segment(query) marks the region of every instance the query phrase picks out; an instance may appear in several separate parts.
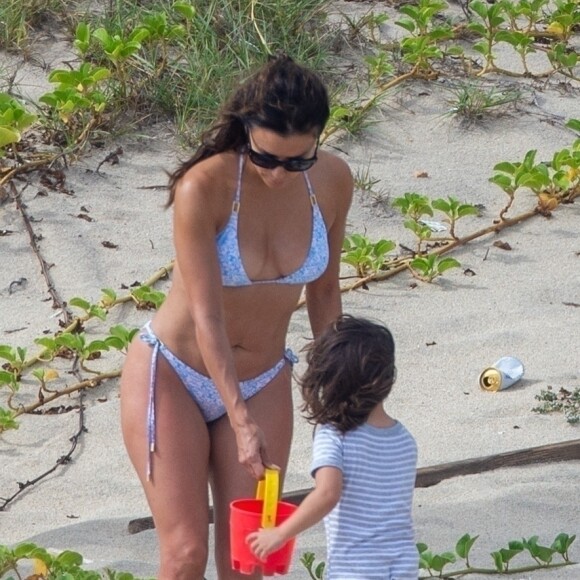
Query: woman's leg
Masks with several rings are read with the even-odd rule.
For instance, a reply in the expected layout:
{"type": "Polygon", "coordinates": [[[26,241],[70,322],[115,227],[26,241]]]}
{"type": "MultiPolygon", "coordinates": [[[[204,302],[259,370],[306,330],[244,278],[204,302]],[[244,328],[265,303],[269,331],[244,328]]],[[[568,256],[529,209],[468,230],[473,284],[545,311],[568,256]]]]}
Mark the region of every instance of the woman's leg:
{"type": "Polygon", "coordinates": [[[156,450],[152,457],[152,477],[150,482],[146,477],[148,454],[147,425],[148,394],[152,348],[137,338],[130,347],[124,367],[121,382],[121,415],[124,440],[130,457],[141,481],[154,519],[160,546],[160,563],[159,580],[202,580],[207,563],[209,515],[208,504],[208,479],[209,439],[207,427],[198,408],[173,370],[161,354],[158,359],[155,395],[156,450]]]}
{"type": "MultiPolygon", "coordinates": [[[[234,572],[231,567],[229,540],[229,505],[232,500],[242,497],[255,497],[257,483],[238,462],[236,440],[227,417],[223,417],[209,424],[211,443],[210,474],[214,507],[215,537],[215,557],[219,580],[261,578],[261,573],[250,576],[234,572]]],[[[264,433],[270,460],[281,468],[281,486],[289,458],[293,426],[293,406],[291,390],[291,375],[290,368],[287,364],[276,377],[263,389],[247,401],[248,409],[252,416],[264,433]]]]}

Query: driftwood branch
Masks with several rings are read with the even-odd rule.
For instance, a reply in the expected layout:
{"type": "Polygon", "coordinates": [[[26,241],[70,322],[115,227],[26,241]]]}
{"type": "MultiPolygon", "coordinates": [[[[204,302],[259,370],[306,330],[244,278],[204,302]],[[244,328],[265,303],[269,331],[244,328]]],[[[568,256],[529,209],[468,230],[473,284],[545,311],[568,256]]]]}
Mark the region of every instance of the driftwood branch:
{"type": "MultiPolygon", "coordinates": [[[[477,474],[505,467],[512,467],[540,463],[574,460],[580,460],[580,439],[524,449],[487,456],[440,464],[417,469],[416,488],[426,488],[437,484],[444,480],[458,476],[477,474]]],[[[135,534],[155,527],[152,517],[145,517],[131,520],[128,525],[129,534],[135,534]]],[[[282,499],[287,502],[298,505],[312,489],[302,489],[283,494],[282,499]]],[[[210,509],[210,522],[213,522],[213,510],[210,509]]]]}
{"type": "Polygon", "coordinates": [[[33,229],[30,218],[26,210],[26,207],[21,198],[21,193],[17,192],[13,182],[10,182],[14,197],[17,207],[20,212],[29,236],[30,245],[40,264],[41,270],[46,282],[48,290],[53,302],[52,307],[61,310],[65,319],[65,323],[69,324],[72,318],[71,314],[65,307],[63,300],[59,295],[55,287],[49,271],[50,267],[46,262],[43,257],[37,242],[38,238],[33,229]]]}

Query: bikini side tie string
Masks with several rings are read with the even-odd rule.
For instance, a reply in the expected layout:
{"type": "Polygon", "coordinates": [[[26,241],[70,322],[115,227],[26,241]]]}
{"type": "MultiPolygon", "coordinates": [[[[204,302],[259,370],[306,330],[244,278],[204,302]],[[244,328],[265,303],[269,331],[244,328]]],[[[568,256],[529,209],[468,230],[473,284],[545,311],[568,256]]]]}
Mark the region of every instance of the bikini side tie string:
{"type": "Polygon", "coordinates": [[[148,432],[148,453],[146,477],[148,482],[152,480],[153,457],[156,447],[155,407],[155,390],[157,371],[157,363],[160,346],[160,341],[150,330],[149,323],[145,327],[146,332],[143,332],[140,336],[141,340],[150,345],[153,349],[150,366],[150,378],[148,394],[147,428],[148,432]]]}

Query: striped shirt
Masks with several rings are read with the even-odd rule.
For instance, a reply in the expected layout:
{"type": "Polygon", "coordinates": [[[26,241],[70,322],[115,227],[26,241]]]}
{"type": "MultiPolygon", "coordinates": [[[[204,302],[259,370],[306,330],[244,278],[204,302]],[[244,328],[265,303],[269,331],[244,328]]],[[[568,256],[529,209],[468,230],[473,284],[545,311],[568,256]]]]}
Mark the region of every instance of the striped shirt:
{"type": "Polygon", "coordinates": [[[380,428],[365,424],[343,434],[330,425],[318,426],[314,439],[311,472],[313,476],[318,468],[330,466],[340,469],[343,475],[343,489],[340,501],[324,519],[327,542],[326,580],[416,580],[418,576],[418,552],[415,544],[412,517],[412,501],[416,475],[417,449],[414,438],[401,423],[397,422],[393,427],[380,428]]]}

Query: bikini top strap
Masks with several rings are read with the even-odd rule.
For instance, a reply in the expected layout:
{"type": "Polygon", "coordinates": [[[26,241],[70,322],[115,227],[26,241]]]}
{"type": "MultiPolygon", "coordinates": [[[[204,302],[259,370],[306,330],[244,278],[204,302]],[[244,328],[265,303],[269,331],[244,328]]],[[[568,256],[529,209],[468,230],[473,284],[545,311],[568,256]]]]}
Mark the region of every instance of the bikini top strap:
{"type": "Polygon", "coordinates": [[[305,170],[303,174],[306,183],[309,195],[310,201],[313,207],[317,205],[317,200],[311,183],[307,172],[305,170]]]}
{"type": "Polygon", "coordinates": [[[238,161],[238,168],[237,183],[234,200],[232,208],[232,213],[239,213],[240,204],[241,188],[243,171],[245,156],[243,153],[240,153],[238,161]]]}

